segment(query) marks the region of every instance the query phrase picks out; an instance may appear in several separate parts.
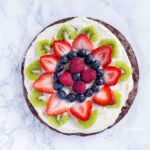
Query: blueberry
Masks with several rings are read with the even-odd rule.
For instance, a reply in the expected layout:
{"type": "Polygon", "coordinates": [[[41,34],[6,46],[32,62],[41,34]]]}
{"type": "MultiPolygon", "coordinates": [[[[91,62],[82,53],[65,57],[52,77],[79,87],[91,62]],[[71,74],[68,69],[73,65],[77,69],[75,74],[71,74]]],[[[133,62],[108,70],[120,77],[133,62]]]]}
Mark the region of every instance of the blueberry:
{"type": "Polygon", "coordinates": [[[90,64],[93,60],[93,55],[92,54],[88,54],[85,58],[85,60],[86,64],[90,64]]]}
{"type": "Polygon", "coordinates": [[[72,51],[68,54],[68,58],[71,59],[74,57],[77,57],[77,52],[76,51],[72,51]]]}
{"type": "Polygon", "coordinates": [[[57,94],[60,99],[65,99],[67,94],[66,93],[64,90],[59,90],[57,94]]]}
{"type": "Polygon", "coordinates": [[[71,102],[73,102],[76,98],[76,94],[73,93],[69,93],[67,96],[67,100],[71,102]]]}
{"type": "Polygon", "coordinates": [[[63,85],[58,81],[56,82],[54,82],[53,86],[55,90],[59,90],[62,89],[63,85]]]}
{"type": "Polygon", "coordinates": [[[86,97],[85,98],[84,94],[78,94],[77,97],[78,102],[83,102],[84,101],[86,97]]]}
{"type": "Polygon", "coordinates": [[[104,73],[102,69],[97,69],[96,72],[97,72],[97,76],[102,77],[104,73]]]}
{"type": "Polygon", "coordinates": [[[92,89],[90,88],[86,90],[85,95],[87,97],[91,97],[93,93],[92,89]]]}
{"type": "Polygon", "coordinates": [[[60,73],[59,75],[59,73],[54,73],[53,78],[56,82],[59,78],[60,73]]]}
{"type": "Polygon", "coordinates": [[[77,81],[80,80],[81,80],[81,74],[79,73],[74,73],[73,76],[73,80],[77,81]]]}
{"type": "Polygon", "coordinates": [[[95,82],[97,85],[103,85],[104,83],[104,79],[102,78],[97,78],[95,82]]]}
{"type": "Polygon", "coordinates": [[[60,72],[64,69],[64,65],[62,63],[58,63],[56,67],[56,72],[60,72]]]}
{"type": "Polygon", "coordinates": [[[99,86],[95,84],[91,87],[91,88],[93,92],[98,92],[99,90],[99,86]]]}
{"type": "Polygon", "coordinates": [[[85,57],[86,55],[86,50],[82,49],[78,51],[78,56],[81,57],[85,57]]]}
{"type": "Polygon", "coordinates": [[[69,60],[67,56],[64,56],[60,58],[59,61],[60,63],[65,64],[66,64],[69,60]]]}
{"type": "Polygon", "coordinates": [[[95,69],[99,68],[100,64],[101,63],[97,60],[94,60],[91,65],[92,68],[95,69]]]}

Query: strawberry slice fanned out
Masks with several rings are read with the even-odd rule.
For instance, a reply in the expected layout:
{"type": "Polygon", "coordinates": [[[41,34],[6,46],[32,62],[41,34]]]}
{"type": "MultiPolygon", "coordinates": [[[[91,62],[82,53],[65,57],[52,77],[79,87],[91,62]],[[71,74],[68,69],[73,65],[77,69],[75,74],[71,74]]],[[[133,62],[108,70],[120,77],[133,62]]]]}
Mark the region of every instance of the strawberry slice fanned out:
{"type": "Polygon", "coordinates": [[[92,102],[90,101],[86,101],[80,104],[73,105],[70,109],[70,111],[72,114],[73,115],[77,118],[84,121],[88,120],[91,114],[92,108],[92,102]]]}
{"type": "Polygon", "coordinates": [[[114,98],[113,94],[110,88],[108,87],[110,86],[103,86],[99,91],[96,95],[95,93],[95,97],[94,95],[93,100],[96,104],[104,106],[107,105],[112,105],[116,103],[115,99],[114,98]]]}
{"type": "Polygon", "coordinates": [[[53,42],[52,48],[55,55],[59,58],[60,58],[60,57],[65,55],[71,51],[72,51],[72,47],[71,46],[67,41],[63,40],[57,40],[53,42]]]}
{"type": "Polygon", "coordinates": [[[47,104],[46,110],[46,114],[49,116],[57,115],[65,113],[68,109],[66,105],[66,102],[61,100],[61,99],[58,98],[56,93],[53,93],[50,97],[47,104]]]}
{"type": "Polygon", "coordinates": [[[51,73],[46,73],[42,75],[33,83],[33,88],[38,91],[46,93],[53,93],[54,92],[53,85],[53,78],[51,73]]]}
{"type": "Polygon", "coordinates": [[[112,86],[116,84],[117,84],[118,81],[121,76],[121,69],[118,68],[113,66],[107,66],[103,68],[104,72],[104,80],[106,85],[112,86]]]}
{"type": "Polygon", "coordinates": [[[94,46],[90,39],[85,35],[84,34],[80,34],[74,41],[72,45],[73,48],[76,49],[83,49],[87,50],[91,52],[94,48],[94,46]]]}
{"type": "Polygon", "coordinates": [[[102,46],[92,51],[92,53],[96,59],[97,58],[99,60],[102,66],[105,66],[111,63],[111,61],[112,47],[110,46],[102,46]]]}
{"type": "Polygon", "coordinates": [[[40,57],[40,63],[42,67],[46,72],[50,73],[54,73],[55,71],[55,70],[57,63],[57,58],[53,55],[47,55],[40,57]]]}

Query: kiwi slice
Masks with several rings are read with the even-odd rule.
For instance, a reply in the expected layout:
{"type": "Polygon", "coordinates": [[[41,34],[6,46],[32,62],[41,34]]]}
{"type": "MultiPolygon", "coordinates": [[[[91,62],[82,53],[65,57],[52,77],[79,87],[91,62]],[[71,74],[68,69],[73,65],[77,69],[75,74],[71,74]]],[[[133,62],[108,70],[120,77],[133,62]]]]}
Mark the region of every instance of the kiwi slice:
{"type": "Polygon", "coordinates": [[[98,117],[98,110],[96,109],[94,110],[93,110],[89,119],[89,120],[86,121],[78,120],[79,125],[84,128],[86,129],[91,127],[96,121],[98,117]]]}
{"type": "Polygon", "coordinates": [[[41,72],[41,69],[40,62],[41,61],[37,60],[27,66],[26,70],[25,68],[25,73],[28,79],[31,80],[36,80],[39,76],[41,72]]]}
{"type": "Polygon", "coordinates": [[[49,115],[48,120],[54,127],[58,128],[67,123],[70,118],[70,115],[68,114],[59,114],[61,115],[54,116],[50,116],[49,115]]]}
{"type": "Polygon", "coordinates": [[[114,97],[116,101],[117,102],[113,105],[108,105],[104,107],[108,108],[119,108],[121,105],[122,96],[120,92],[116,90],[114,90],[113,93],[114,97]]]}
{"type": "Polygon", "coordinates": [[[42,93],[34,90],[33,92],[32,90],[32,94],[31,94],[29,99],[30,99],[31,104],[36,107],[45,107],[46,106],[46,102],[44,100],[40,99],[40,96],[42,96],[42,93]]]}
{"type": "Polygon", "coordinates": [[[81,34],[85,34],[94,42],[98,40],[99,38],[99,34],[97,32],[95,27],[93,26],[89,26],[84,28],[80,31],[81,34]]]}
{"type": "Polygon", "coordinates": [[[116,61],[115,64],[115,66],[121,69],[122,73],[121,78],[120,76],[119,82],[122,82],[126,80],[131,76],[132,72],[131,68],[130,68],[126,62],[122,61],[116,61]]]}
{"type": "Polygon", "coordinates": [[[99,42],[99,46],[102,46],[107,45],[112,46],[112,57],[115,58],[118,56],[118,48],[116,40],[112,39],[103,39],[99,42]]]}
{"type": "Polygon", "coordinates": [[[53,41],[45,40],[41,40],[43,41],[39,41],[37,45],[37,52],[39,56],[43,56],[47,54],[51,49],[51,48],[53,41]]]}
{"type": "Polygon", "coordinates": [[[72,27],[68,25],[67,26],[66,24],[62,26],[59,30],[57,34],[57,38],[56,36],[57,40],[62,40],[75,39],[77,35],[77,34],[76,30],[72,27]]]}

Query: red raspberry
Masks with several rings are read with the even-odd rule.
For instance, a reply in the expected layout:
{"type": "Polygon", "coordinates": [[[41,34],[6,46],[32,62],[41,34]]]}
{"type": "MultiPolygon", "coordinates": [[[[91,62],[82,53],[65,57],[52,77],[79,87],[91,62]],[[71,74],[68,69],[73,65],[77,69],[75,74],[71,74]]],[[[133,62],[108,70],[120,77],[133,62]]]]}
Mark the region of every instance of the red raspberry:
{"type": "Polygon", "coordinates": [[[63,84],[67,86],[72,86],[73,85],[73,81],[71,73],[67,72],[65,72],[61,74],[59,78],[59,81],[63,84]]]}
{"type": "Polygon", "coordinates": [[[86,84],[82,81],[78,81],[74,82],[74,83],[72,88],[74,92],[81,94],[85,93],[86,89],[86,84]]]}
{"type": "Polygon", "coordinates": [[[84,70],[85,65],[84,61],[83,61],[80,59],[76,57],[74,57],[71,61],[69,65],[69,69],[71,73],[78,73],[82,71],[83,70],[84,70]]]}
{"type": "Polygon", "coordinates": [[[90,68],[89,69],[83,70],[82,73],[82,79],[85,83],[89,83],[93,81],[96,77],[96,71],[90,68]]]}

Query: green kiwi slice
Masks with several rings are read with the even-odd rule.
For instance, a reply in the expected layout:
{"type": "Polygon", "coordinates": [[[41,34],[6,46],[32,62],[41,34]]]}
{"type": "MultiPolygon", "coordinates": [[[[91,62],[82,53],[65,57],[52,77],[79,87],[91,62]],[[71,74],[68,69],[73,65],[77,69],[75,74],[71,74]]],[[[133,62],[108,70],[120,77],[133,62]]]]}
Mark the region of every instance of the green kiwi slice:
{"type": "Polygon", "coordinates": [[[78,120],[78,122],[81,127],[86,129],[91,127],[92,126],[93,126],[96,121],[98,117],[98,110],[96,109],[94,110],[93,110],[89,119],[89,120],[86,121],[78,120]]]}
{"type": "Polygon", "coordinates": [[[44,40],[38,41],[37,48],[37,52],[39,56],[43,56],[47,54],[51,49],[51,48],[53,41],[50,41],[46,39],[47,40],[44,40]]]}
{"type": "Polygon", "coordinates": [[[62,114],[55,116],[51,116],[47,117],[49,122],[55,127],[58,128],[67,123],[70,118],[70,115],[68,114],[62,114]]]}
{"type": "Polygon", "coordinates": [[[112,39],[103,39],[99,42],[99,46],[102,46],[107,45],[112,46],[112,57],[114,58],[118,57],[118,48],[116,40],[112,39]]]}
{"type": "Polygon", "coordinates": [[[27,66],[26,70],[25,68],[25,73],[28,79],[31,80],[36,80],[39,76],[41,72],[41,69],[40,62],[41,61],[37,60],[27,66]]]}
{"type": "Polygon", "coordinates": [[[56,37],[58,41],[59,40],[66,40],[71,39],[72,40],[76,38],[77,34],[76,30],[72,27],[68,25],[66,25],[66,24],[62,26],[59,30],[56,37]]]}
{"type": "Polygon", "coordinates": [[[39,97],[42,96],[42,93],[34,90],[33,92],[32,90],[32,94],[31,94],[29,99],[30,99],[31,104],[35,107],[45,107],[46,106],[46,102],[39,97]]]}
{"type": "Polygon", "coordinates": [[[116,101],[117,102],[113,105],[108,105],[104,107],[108,108],[119,108],[121,105],[122,96],[120,92],[116,90],[114,90],[113,93],[114,97],[116,101]]]}
{"type": "Polygon", "coordinates": [[[96,42],[99,38],[99,34],[97,32],[95,27],[93,26],[89,26],[84,28],[80,31],[81,34],[85,34],[94,42],[96,42]]]}
{"type": "Polygon", "coordinates": [[[131,76],[132,72],[131,68],[130,68],[126,62],[122,61],[116,61],[115,64],[115,66],[121,69],[122,73],[121,78],[120,76],[119,82],[122,82],[126,80],[131,76]]]}

